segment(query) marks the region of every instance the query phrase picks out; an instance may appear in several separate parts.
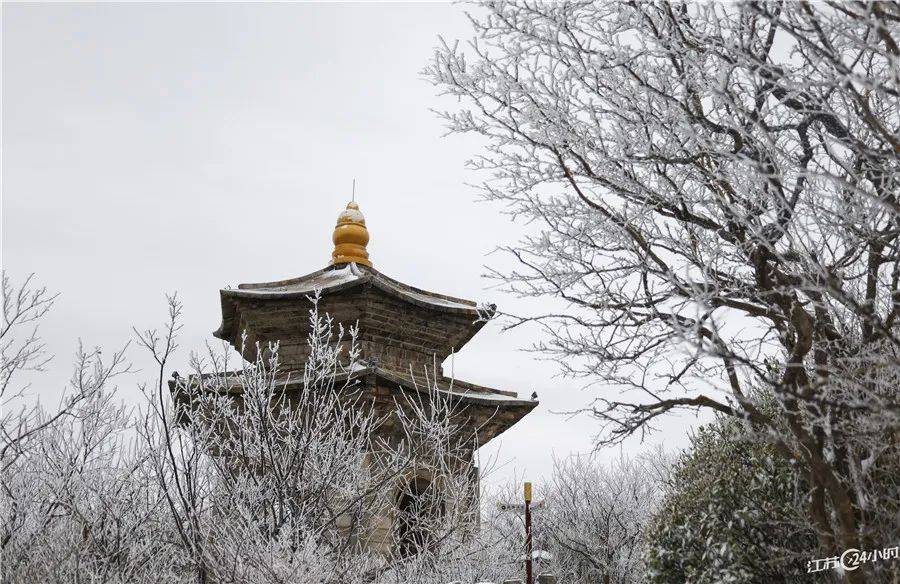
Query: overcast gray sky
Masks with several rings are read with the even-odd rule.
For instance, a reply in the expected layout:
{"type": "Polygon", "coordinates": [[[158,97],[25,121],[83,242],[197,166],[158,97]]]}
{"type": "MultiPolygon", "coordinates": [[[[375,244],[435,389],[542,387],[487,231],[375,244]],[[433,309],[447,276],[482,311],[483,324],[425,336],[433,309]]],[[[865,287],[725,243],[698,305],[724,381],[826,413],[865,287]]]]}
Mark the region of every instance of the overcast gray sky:
{"type": "MultiPolygon", "coordinates": [[[[474,202],[475,192],[465,184],[482,180],[463,165],[480,147],[476,139],[448,137],[429,108],[454,106],[419,75],[440,36],[467,39],[471,33],[462,7],[449,4],[134,4],[2,5],[2,109],[3,265],[16,280],[31,272],[61,297],[41,330],[57,360],[35,391],[54,399],[68,377],[77,338],[111,351],[129,339],[132,325],[144,328],[160,323],[165,315],[164,293],[177,291],[185,305],[180,361],[210,338],[220,319],[218,290],[225,285],[296,277],[325,266],[330,258],[333,222],[349,198],[352,178],[372,237],[369,250],[376,268],[403,282],[438,292],[496,303],[506,311],[528,310],[524,303],[490,288],[481,275],[486,264],[501,268],[508,260],[488,253],[499,244],[515,242],[523,226],[510,223],[496,207],[474,202]]],[[[594,390],[580,391],[583,382],[556,378],[557,367],[520,351],[536,339],[536,330],[503,334],[492,322],[456,356],[455,375],[467,381],[541,396],[540,408],[482,450],[505,463],[489,480],[547,475],[553,456],[590,451],[596,422],[584,416],[573,419],[551,413],[587,405],[594,390]]],[[[124,398],[138,401],[137,382],[154,378],[147,358],[134,348],[128,355],[142,371],[118,382],[124,398]]],[[[683,444],[687,420],[673,420],[662,437],[670,448],[683,444]]],[[[627,452],[647,447],[632,443],[627,452]]]]}

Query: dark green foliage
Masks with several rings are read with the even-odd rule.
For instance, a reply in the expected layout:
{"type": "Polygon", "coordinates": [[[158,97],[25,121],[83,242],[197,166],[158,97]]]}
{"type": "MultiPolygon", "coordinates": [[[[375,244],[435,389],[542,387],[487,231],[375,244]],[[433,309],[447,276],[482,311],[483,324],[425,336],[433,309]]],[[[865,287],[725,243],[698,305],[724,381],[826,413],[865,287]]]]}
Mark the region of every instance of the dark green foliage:
{"type": "Polygon", "coordinates": [[[802,483],[791,462],[778,454],[773,447],[752,438],[749,429],[739,420],[723,418],[699,430],[691,439],[691,446],[674,466],[667,482],[664,499],[648,530],[646,558],[648,570],[647,581],[652,584],[749,583],[771,583],[807,581],[806,561],[817,557],[816,538],[805,517],[806,494],[802,483]]]}

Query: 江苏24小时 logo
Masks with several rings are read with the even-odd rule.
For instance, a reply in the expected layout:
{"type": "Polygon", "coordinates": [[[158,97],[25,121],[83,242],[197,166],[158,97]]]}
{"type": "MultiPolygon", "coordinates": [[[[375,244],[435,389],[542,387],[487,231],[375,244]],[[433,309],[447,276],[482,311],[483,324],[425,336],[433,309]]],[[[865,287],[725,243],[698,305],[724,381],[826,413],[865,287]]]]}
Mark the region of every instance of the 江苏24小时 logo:
{"type": "Polygon", "coordinates": [[[853,548],[845,550],[841,555],[811,560],[807,562],[807,572],[811,573],[837,569],[844,571],[854,571],[867,562],[875,562],[900,558],[900,546],[895,546],[874,550],[860,550],[853,548]]]}

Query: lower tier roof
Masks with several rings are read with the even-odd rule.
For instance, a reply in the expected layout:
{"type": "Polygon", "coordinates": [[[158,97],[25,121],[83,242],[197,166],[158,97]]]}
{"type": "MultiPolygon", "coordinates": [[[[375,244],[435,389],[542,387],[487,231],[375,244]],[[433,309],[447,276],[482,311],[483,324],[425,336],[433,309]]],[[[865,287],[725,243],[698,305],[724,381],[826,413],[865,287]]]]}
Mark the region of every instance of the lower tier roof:
{"type": "MultiPolygon", "coordinates": [[[[485,387],[441,376],[418,375],[411,372],[403,373],[387,370],[377,366],[361,364],[349,371],[337,376],[337,382],[349,378],[363,387],[382,388],[419,397],[426,396],[433,391],[462,406],[461,411],[477,414],[478,426],[472,430],[477,433],[479,447],[505,431],[537,407],[539,401],[519,399],[515,393],[485,387]]],[[[238,396],[242,391],[239,371],[224,374],[227,384],[220,389],[238,396]]],[[[287,374],[283,381],[286,392],[300,388],[303,376],[287,374]]],[[[211,375],[189,376],[187,383],[191,386],[197,386],[211,379],[211,375]]],[[[173,380],[169,384],[174,398],[181,403],[187,403],[187,396],[179,395],[177,382],[173,380]]]]}

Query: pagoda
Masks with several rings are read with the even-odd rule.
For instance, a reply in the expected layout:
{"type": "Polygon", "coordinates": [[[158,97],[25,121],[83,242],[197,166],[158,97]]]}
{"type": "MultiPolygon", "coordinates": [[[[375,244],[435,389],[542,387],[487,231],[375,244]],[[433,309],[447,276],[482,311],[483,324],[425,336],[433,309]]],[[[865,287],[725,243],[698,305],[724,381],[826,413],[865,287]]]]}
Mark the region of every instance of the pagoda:
{"type": "MultiPolygon", "coordinates": [[[[369,236],[364,217],[357,203],[351,201],[338,216],[333,236],[334,249],[329,264],[324,268],[297,278],[270,282],[240,284],[236,289],[228,288],[220,290],[222,323],[213,335],[230,343],[249,360],[254,360],[253,348],[278,341],[280,366],[287,371],[302,371],[309,354],[309,345],[311,296],[316,295],[320,314],[328,314],[336,323],[358,327],[356,342],[360,351],[358,363],[352,373],[357,386],[372,399],[376,411],[389,417],[405,392],[440,391],[466,413],[465,423],[477,446],[482,446],[511,427],[536,407],[538,402],[532,399],[519,399],[514,392],[482,386],[445,376],[440,366],[449,356],[463,348],[484,325],[496,308],[492,305],[479,307],[475,302],[423,290],[394,280],[375,269],[367,251],[369,236]]],[[[477,477],[473,452],[469,455],[468,465],[473,477],[477,477]]]]}

